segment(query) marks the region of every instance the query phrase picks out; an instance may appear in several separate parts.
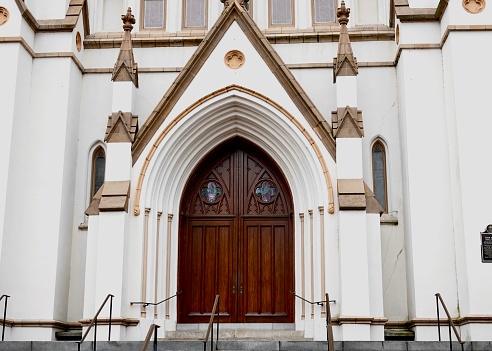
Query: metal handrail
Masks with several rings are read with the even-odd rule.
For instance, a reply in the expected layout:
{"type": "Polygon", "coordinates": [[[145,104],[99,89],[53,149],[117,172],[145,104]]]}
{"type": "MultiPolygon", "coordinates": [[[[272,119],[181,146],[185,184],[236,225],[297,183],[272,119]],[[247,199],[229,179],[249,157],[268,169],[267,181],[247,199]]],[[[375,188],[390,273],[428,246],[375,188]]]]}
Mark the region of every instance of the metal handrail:
{"type": "Polygon", "coordinates": [[[97,311],[88,328],[84,334],[81,340],[77,342],[78,346],[78,351],[80,351],[80,348],[81,344],[85,339],[89,333],[92,327],[94,326],[94,338],[93,351],[96,351],[96,346],[97,322],[97,318],[100,313],[108,300],[109,298],[110,300],[110,307],[109,324],[108,341],[110,341],[111,337],[112,314],[112,303],[114,296],[115,295],[109,294],[107,296],[101,305],[98,311],[97,311]]]}
{"type": "Polygon", "coordinates": [[[325,295],[325,301],[327,301],[326,308],[326,321],[327,333],[328,351],[335,351],[333,333],[331,318],[331,308],[329,302],[336,302],[335,300],[331,300],[329,299],[329,295],[327,292],[325,295]]]}
{"type": "Polygon", "coordinates": [[[294,290],[290,292],[297,298],[312,305],[324,306],[326,302],[326,319],[327,337],[327,341],[328,351],[335,351],[332,325],[331,316],[331,308],[329,303],[336,303],[336,300],[330,300],[328,292],[325,295],[325,300],[312,302],[308,300],[303,297],[296,294],[294,290]]]}
{"type": "Polygon", "coordinates": [[[452,346],[451,329],[453,329],[455,335],[458,341],[461,345],[461,347],[462,351],[463,351],[464,347],[463,345],[464,343],[461,339],[461,337],[452,319],[448,310],[440,293],[435,293],[436,299],[437,317],[438,325],[438,329],[439,341],[441,341],[440,321],[439,312],[439,302],[441,302],[441,304],[447,316],[448,322],[449,333],[450,351],[452,351],[452,346]]]}
{"type": "Polygon", "coordinates": [[[150,305],[156,306],[173,298],[176,297],[182,293],[182,291],[178,292],[176,292],[175,295],[172,296],[165,299],[161,301],[156,303],[148,302],[130,302],[131,305],[136,305],[140,304],[143,305],[144,308],[150,305]]]}
{"type": "Polygon", "coordinates": [[[8,298],[11,296],[4,294],[0,297],[0,302],[4,297],[5,299],[4,310],[2,326],[2,341],[4,341],[5,330],[6,326],[6,322],[7,306],[8,298]]]}
{"type": "Polygon", "coordinates": [[[291,291],[290,293],[296,297],[302,300],[303,301],[308,303],[312,305],[324,306],[324,303],[327,301],[332,303],[336,303],[336,300],[325,300],[312,302],[308,300],[301,296],[297,295],[295,291],[291,291]]]}
{"type": "Polygon", "coordinates": [[[141,351],[146,351],[149,341],[150,343],[150,338],[152,337],[152,333],[154,335],[153,346],[153,351],[157,351],[157,330],[160,326],[155,324],[151,324],[148,331],[146,338],[145,338],[143,346],[142,345],[141,351]]]}
{"type": "Polygon", "coordinates": [[[211,346],[210,350],[213,351],[213,323],[215,315],[215,311],[217,310],[217,333],[216,346],[216,350],[218,350],[219,329],[220,323],[220,295],[216,295],[210,319],[204,340],[204,351],[206,351],[206,347],[210,334],[211,329],[212,329],[211,340],[211,346]]]}

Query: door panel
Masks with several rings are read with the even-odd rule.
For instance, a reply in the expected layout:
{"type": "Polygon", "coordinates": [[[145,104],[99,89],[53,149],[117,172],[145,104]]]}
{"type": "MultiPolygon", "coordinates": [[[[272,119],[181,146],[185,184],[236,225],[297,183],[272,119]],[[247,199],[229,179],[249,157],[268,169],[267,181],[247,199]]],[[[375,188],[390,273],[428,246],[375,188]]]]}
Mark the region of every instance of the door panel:
{"type": "Polygon", "coordinates": [[[286,258],[286,253],[291,252],[288,231],[288,218],[267,221],[249,220],[244,223],[244,233],[242,249],[242,273],[241,273],[244,295],[239,297],[239,322],[290,322],[293,310],[291,290],[292,274],[291,260],[286,258]]]}
{"type": "Polygon", "coordinates": [[[182,291],[178,303],[178,323],[208,323],[215,295],[219,294],[221,298],[220,308],[221,322],[293,322],[294,316],[292,291],[294,287],[294,265],[292,219],[292,202],[289,189],[281,172],[274,162],[255,146],[239,139],[235,139],[212,152],[196,169],[188,181],[181,203],[178,268],[178,290],[182,291]]]}
{"type": "Polygon", "coordinates": [[[208,323],[214,299],[218,293],[221,297],[220,314],[223,322],[230,322],[234,320],[236,307],[234,303],[234,299],[230,297],[231,291],[229,287],[233,285],[235,279],[233,257],[235,242],[232,229],[234,222],[230,220],[214,221],[192,220],[189,224],[189,240],[183,241],[183,245],[187,247],[186,258],[182,260],[182,270],[189,273],[182,277],[182,285],[186,287],[186,305],[180,307],[180,312],[186,312],[179,315],[183,323],[208,323]]]}

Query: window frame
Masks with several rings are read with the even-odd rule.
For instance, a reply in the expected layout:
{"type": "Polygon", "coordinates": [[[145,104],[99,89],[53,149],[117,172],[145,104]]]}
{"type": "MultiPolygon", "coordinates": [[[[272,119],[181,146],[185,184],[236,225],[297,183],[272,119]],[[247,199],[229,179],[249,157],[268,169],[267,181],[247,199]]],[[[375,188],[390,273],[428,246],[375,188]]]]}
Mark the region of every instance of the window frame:
{"type": "Polygon", "coordinates": [[[268,22],[269,28],[290,27],[295,27],[296,20],[295,15],[295,0],[290,0],[291,2],[291,9],[292,23],[288,24],[273,24],[272,20],[273,18],[273,8],[272,10],[273,2],[275,0],[268,0],[268,22]]]}
{"type": "Polygon", "coordinates": [[[95,192],[96,180],[96,162],[98,158],[101,151],[104,157],[104,174],[103,185],[104,183],[105,178],[106,162],[106,150],[100,145],[95,147],[92,153],[91,158],[91,182],[89,191],[90,197],[91,200],[94,197],[97,192],[96,190],[95,192]]]}
{"type": "Polygon", "coordinates": [[[373,189],[374,195],[376,199],[383,209],[385,213],[389,213],[388,192],[388,177],[387,158],[387,154],[386,147],[384,143],[381,139],[376,139],[373,144],[371,148],[371,163],[372,173],[373,189]],[[375,176],[374,160],[375,150],[378,146],[381,150],[383,167],[384,197],[385,205],[381,204],[377,199],[376,195],[375,176]]]}
{"type": "Polygon", "coordinates": [[[146,0],[140,0],[140,29],[143,30],[159,30],[166,29],[167,21],[166,15],[167,11],[167,0],[162,0],[163,2],[163,15],[162,13],[163,19],[163,26],[161,27],[145,27],[145,4],[146,0]]]}
{"type": "Polygon", "coordinates": [[[205,13],[204,26],[201,27],[187,26],[186,19],[186,15],[187,11],[186,6],[187,4],[187,0],[182,0],[182,29],[185,30],[204,30],[208,29],[208,25],[209,7],[209,0],[204,0],[205,4],[205,13]]]}
{"type": "Polygon", "coordinates": [[[334,4],[334,21],[332,22],[316,22],[315,17],[316,19],[315,12],[315,2],[320,0],[311,0],[311,14],[312,26],[315,27],[321,27],[334,25],[338,25],[337,13],[338,5],[338,0],[331,0],[334,4]]]}

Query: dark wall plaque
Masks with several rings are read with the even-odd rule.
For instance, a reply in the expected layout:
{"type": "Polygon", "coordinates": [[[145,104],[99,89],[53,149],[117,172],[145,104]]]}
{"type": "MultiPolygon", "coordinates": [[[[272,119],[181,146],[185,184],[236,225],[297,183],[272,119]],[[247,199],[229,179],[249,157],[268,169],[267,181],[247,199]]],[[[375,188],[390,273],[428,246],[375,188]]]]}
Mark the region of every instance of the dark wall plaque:
{"type": "Polygon", "coordinates": [[[482,254],[482,262],[487,263],[492,263],[492,233],[481,233],[481,238],[482,246],[481,244],[482,254]]]}

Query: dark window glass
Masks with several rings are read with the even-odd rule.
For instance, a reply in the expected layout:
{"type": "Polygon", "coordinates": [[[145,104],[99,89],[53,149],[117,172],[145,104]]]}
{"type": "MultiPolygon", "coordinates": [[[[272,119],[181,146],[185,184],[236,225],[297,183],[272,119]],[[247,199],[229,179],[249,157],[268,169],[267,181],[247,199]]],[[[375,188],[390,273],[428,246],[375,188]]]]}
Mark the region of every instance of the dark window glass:
{"type": "Polygon", "coordinates": [[[105,154],[103,149],[100,147],[95,150],[93,157],[92,172],[92,196],[94,196],[100,188],[104,182],[105,172],[105,154]]]}
{"type": "Polygon", "coordinates": [[[373,147],[372,153],[373,165],[373,178],[374,194],[376,199],[383,208],[386,213],[387,211],[387,197],[386,190],[387,192],[386,175],[386,158],[384,146],[381,142],[377,142],[373,147]]]}

